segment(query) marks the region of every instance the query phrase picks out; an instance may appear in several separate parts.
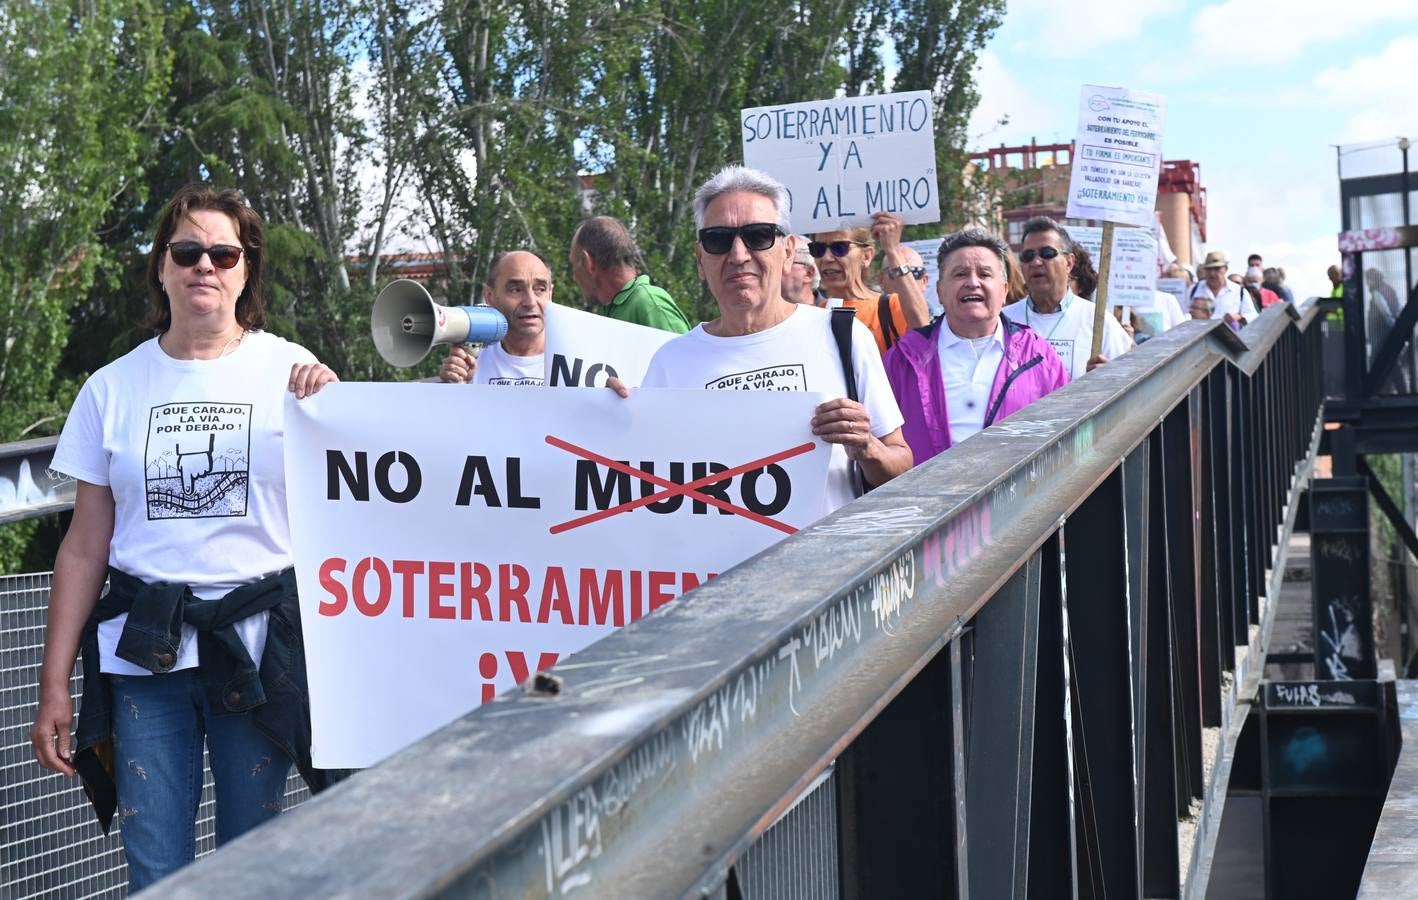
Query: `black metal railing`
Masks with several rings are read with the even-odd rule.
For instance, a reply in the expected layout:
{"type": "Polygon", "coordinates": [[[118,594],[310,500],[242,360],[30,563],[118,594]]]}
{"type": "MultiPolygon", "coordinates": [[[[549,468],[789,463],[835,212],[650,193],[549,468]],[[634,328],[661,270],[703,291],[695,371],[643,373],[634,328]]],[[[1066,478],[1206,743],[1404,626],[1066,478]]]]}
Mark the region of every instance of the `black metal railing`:
{"type": "Polygon", "coordinates": [[[1201,895],[1238,726],[1258,682],[1288,536],[1319,440],[1322,401],[1318,310],[1277,304],[1237,335],[1220,323],[1184,323],[606,639],[164,882],[163,896],[785,896],[799,883],[842,897],[921,896],[1148,896],[1201,895]]]}

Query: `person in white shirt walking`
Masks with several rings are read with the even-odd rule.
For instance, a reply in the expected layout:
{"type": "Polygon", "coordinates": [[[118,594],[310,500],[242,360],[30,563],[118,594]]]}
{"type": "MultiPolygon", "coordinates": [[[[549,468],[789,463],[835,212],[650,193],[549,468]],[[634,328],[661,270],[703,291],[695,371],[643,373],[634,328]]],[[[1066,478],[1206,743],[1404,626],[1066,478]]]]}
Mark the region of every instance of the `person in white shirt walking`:
{"type": "Polygon", "coordinates": [[[1024,299],[1004,306],[1003,315],[1016,323],[1030,327],[1052,346],[1073,379],[1131,349],[1132,341],[1113,316],[1105,316],[1103,341],[1099,355],[1090,358],[1094,329],[1094,303],[1077,296],[1069,287],[1069,278],[1076,260],[1075,244],[1064,228],[1052,218],[1041,216],[1028,220],[1023,227],[1022,251],[1019,255],[1029,293],[1024,299]]]}
{"type": "Polygon", "coordinates": [[[1201,266],[1202,278],[1189,292],[1189,301],[1202,297],[1213,300],[1213,316],[1222,318],[1235,329],[1243,326],[1257,315],[1257,310],[1249,295],[1242,286],[1228,280],[1227,273],[1229,262],[1223,251],[1209,251],[1201,266]]]}
{"type": "Polygon", "coordinates": [[[544,385],[545,306],[552,302],[553,290],[552,276],[545,260],[530,250],[513,250],[498,255],[493,259],[483,291],[485,303],[503,313],[508,322],[508,334],[498,343],[487,346],[476,359],[463,345],[454,345],[438,371],[443,382],[501,385],[544,385]]]}

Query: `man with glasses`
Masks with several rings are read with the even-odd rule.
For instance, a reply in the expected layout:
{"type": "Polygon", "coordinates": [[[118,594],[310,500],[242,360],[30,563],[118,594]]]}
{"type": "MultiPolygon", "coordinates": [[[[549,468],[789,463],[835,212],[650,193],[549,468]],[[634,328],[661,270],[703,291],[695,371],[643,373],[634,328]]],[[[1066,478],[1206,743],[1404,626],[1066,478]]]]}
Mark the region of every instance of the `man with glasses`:
{"type": "Polygon", "coordinates": [[[650,283],[649,276],[641,273],[641,255],[633,239],[623,223],[609,216],[597,216],[582,222],[573,235],[570,250],[570,263],[573,278],[586,299],[600,305],[604,314],[615,319],[675,333],[685,333],[690,326],[682,311],[662,288],[650,283]]]}
{"type": "MultiPolygon", "coordinates": [[[[666,343],[655,355],[641,384],[647,388],[778,390],[815,391],[834,398],[818,405],[809,425],[814,435],[834,446],[829,468],[826,513],[855,497],[853,467],[857,466],[868,485],[880,485],[911,467],[912,457],[900,430],[903,421],[870,332],[853,319],[846,349],[859,401],[850,399],[844,360],[832,330],[830,311],[784,300],[781,290],[783,271],[794,259],[787,221],[788,191],[768,174],[735,165],[720,172],[698,189],[693,202],[698,238],[695,251],[698,272],[718,305],[719,316],[666,343]]],[[[610,386],[624,397],[630,392],[615,378],[610,386]]]]}
{"type": "Polygon", "coordinates": [[[1076,259],[1074,242],[1063,227],[1051,217],[1037,216],[1023,225],[1022,251],[1019,256],[1028,292],[1026,297],[1004,307],[1003,314],[1015,323],[1028,326],[1051,344],[1073,380],[1131,349],[1133,343],[1114,316],[1105,316],[1103,338],[1099,355],[1089,358],[1094,334],[1095,304],[1078,296],[1070,289],[1069,281],[1076,259]]]}

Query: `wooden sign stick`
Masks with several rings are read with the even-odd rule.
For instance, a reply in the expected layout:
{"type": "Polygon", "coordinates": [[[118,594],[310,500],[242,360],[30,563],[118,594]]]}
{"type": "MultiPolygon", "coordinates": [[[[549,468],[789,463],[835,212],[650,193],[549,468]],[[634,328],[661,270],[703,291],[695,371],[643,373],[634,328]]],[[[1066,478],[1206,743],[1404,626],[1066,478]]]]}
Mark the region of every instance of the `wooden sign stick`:
{"type": "Polygon", "coordinates": [[[1098,284],[1095,296],[1095,305],[1094,324],[1090,356],[1090,361],[1101,353],[1105,322],[1104,317],[1110,313],[1107,302],[1108,287],[1111,265],[1111,257],[1115,227],[1114,223],[1105,221],[1102,227],[1102,241],[1098,269],[1098,284]]]}

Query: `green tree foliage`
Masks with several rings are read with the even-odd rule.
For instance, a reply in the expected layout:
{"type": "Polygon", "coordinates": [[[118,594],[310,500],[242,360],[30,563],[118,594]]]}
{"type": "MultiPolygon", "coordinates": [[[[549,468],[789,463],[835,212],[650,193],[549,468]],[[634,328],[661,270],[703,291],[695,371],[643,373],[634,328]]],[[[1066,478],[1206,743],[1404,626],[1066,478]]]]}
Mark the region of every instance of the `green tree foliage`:
{"type": "MultiPolygon", "coordinates": [[[[0,6],[0,349],[0,442],[55,433],[78,387],[78,373],[60,371],[59,364],[69,337],[69,314],[98,280],[112,279],[111,256],[100,230],[112,201],[142,179],[171,60],[161,42],[161,13],[147,0],[91,0],[83,3],[15,1],[0,6]]],[[[14,571],[39,523],[26,522],[0,529],[0,570],[14,571]]]]}
{"type": "Polygon", "coordinates": [[[99,231],[113,200],[140,179],[150,155],[157,112],[167,85],[170,56],[162,46],[160,13],[146,0],[103,0],[81,3],[20,1],[0,9],[0,218],[0,412],[0,441],[53,432],[73,389],[56,369],[68,337],[68,311],[85,296],[111,257],[99,231]]]}
{"type": "MultiPolygon", "coordinates": [[[[141,325],[147,301],[144,275],[158,208],[182,183],[201,179],[241,189],[267,223],[269,329],[301,342],[348,379],[377,380],[433,374],[436,358],[413,370],[394,370],[378,359],[367,336],[372,297],[390,276],[377,262],[393,242],[424,241],[442,255],[448,275],[432,291],[452,303],[476,302],[490,256],[517,245],[535,248],[552,262],[561,303],[581,303],[567,269],[569,234],[590,213],[616,214],[632,225],[651,272],[695,319],[715,314],[694,272],[691,201],[694,186],[741,155],[738,118],[740,108],[898,89],[929,89],[935,97],[941,195],[947,206],[961,203],[966,123],[976,100],[971,78],[977,52],[999,24],[1004,0],[801,0],[764,4],[693,0],[38,0],[0,1],[0,363],[0,441],[56,432],[82,377],[152,336],[141,325]]],[[[0,529],[0,564],[10,569],[30,530],[0,529]]]]}

